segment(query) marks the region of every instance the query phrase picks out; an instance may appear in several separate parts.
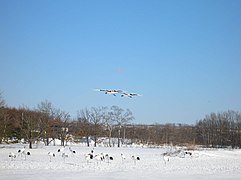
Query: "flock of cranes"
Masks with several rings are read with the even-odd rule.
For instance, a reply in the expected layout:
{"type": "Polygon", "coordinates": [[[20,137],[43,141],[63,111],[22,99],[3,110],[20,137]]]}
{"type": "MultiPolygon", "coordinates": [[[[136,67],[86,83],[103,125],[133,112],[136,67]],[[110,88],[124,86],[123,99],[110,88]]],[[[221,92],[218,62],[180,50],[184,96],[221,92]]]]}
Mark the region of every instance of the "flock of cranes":
{"type": "Polygon", "coordinates": [[[95,89],[95,91],[105,92],[103,93],[107,94],[110,94],[116,96],[116,94],[120,94],[122,98],[123,97],[127,97],[132,98],[134,96],[142,96],[142,95],[135,93],[130,93],[126,91],[120,90],[110,89],[112,90],[106,89],[95,89]]]}
{"type": "MultiPolygon", "coordinates": [[[[97,164],[97,166],[100,162],[104,161],[107,163],[109,163],[114,160],[114,157],[107,153],[97,153],[99,154],[94,153],[94,149],[92,149],[89,153],[85,154],[84,155],[87,164],[92,162],[96,162],[97,164]]],[[[50,162],[52,162],[52,158],[54,158],[58,156],[63,158],[63,159],[65,163],[65,159],[70,157],[70,155],[71,153],[73,158],[77,152],[70,147],[69,148],[63,147],[57,150],[57,152],[48,152],[47,154],[49,157],[50,162]]],[[[15,152],[10,152],[8,156],[12,162],[15,158],[16,158],[20,156],[22,157],[23,156],[25,157],[24,160],[26,161],[26,156],[30,156],[32,154],[31,152],[26,150],[24,146],[23,148],[18,150],[17,152],[18,154],[13,153],[15,152]]],[[[134,163],[136,166],[136,161],[140,161],[140,157],[132,154],[131,159],[134,163]]],[[[126,156],[122,153],[120,154],[121,156],[122,162],[123,164],[126,159],[126,156]]]]}

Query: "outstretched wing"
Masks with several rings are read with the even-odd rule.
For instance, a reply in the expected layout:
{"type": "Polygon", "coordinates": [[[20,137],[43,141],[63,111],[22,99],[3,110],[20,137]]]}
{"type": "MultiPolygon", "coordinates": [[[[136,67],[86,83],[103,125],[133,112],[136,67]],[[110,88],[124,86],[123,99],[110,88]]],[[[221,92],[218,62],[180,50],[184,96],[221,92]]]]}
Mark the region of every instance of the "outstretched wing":
{"type": "Polygon", "coordinates": [[[110,90],[102,89],[94,89],[94,91],[101,91],[108,92],[110,90]]]}
{"type": "Polygon", "coordinates": [[[115,94],[122,93],[122,90],[108,89],[93,89],[96,91],[101,91],[105,93],[106,94],[111,94],[115,96],[117,95],[115,94]]]}
{"type": "Polygon", "coordinates": [[[143,96],[140,94],[134,93],[130,93],[131,96],[143,96]]]}

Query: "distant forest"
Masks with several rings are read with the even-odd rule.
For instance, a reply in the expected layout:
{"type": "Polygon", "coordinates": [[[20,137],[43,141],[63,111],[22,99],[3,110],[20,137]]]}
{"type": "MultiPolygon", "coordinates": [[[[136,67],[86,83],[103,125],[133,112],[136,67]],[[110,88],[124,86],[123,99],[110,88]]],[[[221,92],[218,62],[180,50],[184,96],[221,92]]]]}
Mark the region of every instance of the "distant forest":
{"type": "Polygon", "coordinates": [[[132,124],[134,117],[132,113],[129,109],[125,110],[117,106],[105,107],[96,107],[80,109],[76,118],[71,118],[68,113],[57,108],[50,102],[44,101],[37,105],[37,109],[30,109],[27,107],[12,108],[7,106],[4,99],[0,93],[0,143],[10,143],[18,142],[22,139],[29,144],[30,149],[34,143],[42,141],[48,146],[53,139],[60,139],[62,147],[69,141],[77,141],[85,136],[88,147],[90,138],[94,140],[96,146],[100,137],[105,137],[109,139],[107,146],[114,146],[112,139],[117,139],[117,146],[119,147],[123,144],[136,143],[154,145],[171,145],[190,146],[201,145],[205,147],[224,147],[241,148],[241,113],[236,111],[229,110],[225,112],[216,113],[212,113],[197,121],[195,125],[181,124],[132,124]]]}

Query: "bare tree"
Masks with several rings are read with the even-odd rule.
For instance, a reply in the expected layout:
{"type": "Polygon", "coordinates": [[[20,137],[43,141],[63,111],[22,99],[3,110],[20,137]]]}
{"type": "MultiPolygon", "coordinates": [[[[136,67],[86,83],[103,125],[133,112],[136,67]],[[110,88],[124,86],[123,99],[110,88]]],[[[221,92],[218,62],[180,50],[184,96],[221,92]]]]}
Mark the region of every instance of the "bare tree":
{"type": "Polygon", "coordinates": [[[114,124],[115,122],[113,112],[109,111],[108,110],[107,106],[106,109],[105,107],[106,111],[104,111],[103,118],[105,126],[106,129],[108,133],[109,143],[109,147],[111,147],[111,144],[112,132],[114,128],[114,124]]]}
{"type": "Polygon", "coordinates": [[[2,107],[0,107],[0,143],[2,143],[2,141],[5,142],[7,141],[8,134],[10,122],[11,120],[10,115],[7,109],[6,109],[2,107]]]}
{"type": "Polygon", "coordinates": [[[93,134],[95,143],[94,145],[96,148],[97,142],[97,138],[99,135],[102,129],[104,114],[103,114],[105,107],[101,107],[95,108],[97,107],[92,107],[90,110],[90,121],[93,126],[93,134]]]}
{"type": "Polygon", "coordinates": [[[208,115],[203,119],[197,122],[196,128],[197,130],[197,138],[199,143],[207,146],[218,147],[230,146],[235,147],[239,147],[241,146],[240,139],[240,128],[241,116],[239,112],[231,111],[226,111],[228,112],[218,113],[212,113],[208,115]]]}
{"type": "Polygon", "coordinates": [[[18,113],[19,111],[15,108],[6,108],[2,107],[1,109],[0,107],[0,144],[2,140],[3,141],[8,142],[8,140],[12,139],[12,140],[16,141],[21,138],[20,127],[20,120],[18,117],[18,113]]]}
{"type": "Polygon", "coordinates": [[[44,128],[43,128],[46,123],[41,117],[41,114],[37,112],[31,110],[25,107],[19,109],[19,115],[21,132],[29,144],[29,148],[31,149],[32,148],[32,144],[36,141],[44,134],[45,130],[44,128]]]}
{"type": "Polygon", "coordinates": [[[59,110],[55,108],[53,104],[50,102],[46,100],[41,102],[37,106],[37,107],[36,111],[41,113],[42,115],[42,117],[45,121],[46,122],[45,127],[45,138],[44,136],[45,141],[44,141],[47,146],[56,138],[58,137],[58,126],[60,123],[59,114],[59,110]],[[51,137],[51,141],[50,139],[51,137]]]}
{"type": "Polygon", "coordinates": [[[6,114],[4,109],[5,103],[5,101],[3,97],[2,98],[2,94],[0,91],[0,143],[2,143],[2,139],[3,141],[6,136],[6,132],[7,120],[6,114]]]}
{"type": "Polygon", "coordinates": [[[60,118],[62,122],[61,125],[60,137],[61,141],[61,146],[63,146],[67,145],[68,140],[69,126],[70,115],[67,113],[63,111],[61,111],[60,114],[60,118]]]}
{"type": "Polygon", "coordinates": [[[118,131],[118,147],[120,147],[120,141],[121,133],[121,129],[123,129],[123,141],[125,141],[125,125],[130,122],[130,121],[134,119],[134,116],[133,116],[131,111],[128,109],[125,111],[121,108],[117,106],[112,106],[111,109],[111,113],[113,118],[116,123],[117,127],[119,128],[118,131]]]}
{"type": "Polygon", "coordinates": [[[78,117],[77,118],[80,126],[80,130],[82,133],[86,138],[87,145],[89,148],[90,143],[89,145],[89,137],[90,137],[92,133],[91,130],[92,132],[91,123],[91,117],[90,115],[91,113],[89,109],[85,108],[86,109],[79,110],[77,114],[78,117]]]}
{"type": "Polygon", "coordinates": [[[3,97],[1,91],[0,93],[0,108],[5,107],[6,103],[5,105],[5,99],[3,97]]]}

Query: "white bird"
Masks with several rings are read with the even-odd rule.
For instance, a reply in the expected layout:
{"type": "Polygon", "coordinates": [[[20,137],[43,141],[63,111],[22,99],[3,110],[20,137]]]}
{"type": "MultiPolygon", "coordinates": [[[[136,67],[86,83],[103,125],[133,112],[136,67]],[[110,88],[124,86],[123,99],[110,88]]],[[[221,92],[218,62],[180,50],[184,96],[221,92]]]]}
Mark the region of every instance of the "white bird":
{"type": "Polygon", "coordinates": [[[26,156],[28,156],[32,154],[28,151],[26,151],[25,147],[23,148],[18,150],[18,156],[21,155],[21,158],[23,154],[25,158],[26,161],[26,156]]]}
{"type": "Polygon", "coordinates": [[[50,157],[50,163],[52,159],[52,157],[55,157],[55,153],[51,152],[48,152],[48,156],[50,157]]]}
{"type": "Polygon", "coordinates": [[[67,153],[63,152],[62,154],[62,158],[64,159],[65,162],[65,158],[68,158],[69,157],[67,153]]]}
{"type": "Polygon", "coordinates": [[[170,153],[166,152],[161,155],[163,155],[163,159],[166,166],[167,161],[168,163],[170,158],[170,153]]]}
{"type": "Polygon", "coordinates": [[[30,151],[23,151],[23,153],[26,161],[26,157],[31,155],[30,151]]]}
{"type": "Polygon", "coordinates": [[[104,155],[98,154],[94,156],[95,161],[96,160],[98,166],[98,163],[104,160],[103,156],[104,155]]]}
{"type": "Polygon", "coordinates": [[[107,162],[108,164],[111,160],[112,161],[115,159],[111,156],[108,155],[110,154],[105,154],[104,158],[107,162]]]}
{"type": "Polygon", "coordinates": [[[92,154],[88,153],[90,154],[86,154],[85,157],[87,164],[90,163],[88,162],[94,158],[92,154]]]}
{"type": "Polygon", "coordinates": [[[137,160],[138,162],[140,159],[140,157],[138,156],[134,156],[133,154],[132,159],[134,162],[135,165],[137,160]]]}
{"type": "Polygon", "coordinates": [[[140,157],[138,156],[134,156],[133,154],[132,159],[135,160],[140,160],[140,157]]]}
{"type": "Polygon", "coordinates": [[[16,155],[12,152],[9,153],[9,159],[10,157],[12,161],[15,157],[16,159],[16,155]]]}
{"type": "Polygon", "coordinates": [[[121,153],[122,163],[123,163],[126,158],[125,155],[121,153]]]}
{"type": "Polygon", "coordinates": [[[69,148],[70,151],[73,157],[74,153],[75,155],[76,153],[77,152],[70,147],[69,148]]]}
{"type": "Polygon", "coordinates": [[[191,157],[192,156],[192,152],[186,151],[184,153],[185,156],[189,155],[191,157]]]}
{"type": "Polygon", "coordinates": [[[88,165],[89,161],[94,159],[94,153],[93,155],[94,151],[92,149],[91,152],[85,155],[85,158],[87,162],[88,165]]]}
{"type": "Polygon", "coordinates": [[[165,165],[167,161],[168,163],[169,161],[169,156],[164,155],[163,158],[165,165]]]}
{"type": "Polygon", "coordinates": [[[23,155],[25,151],[25,147],[23,148],[18,150],[18,157],[20,154],[22,158],[22,154],[23,155]]]}
{"type": "Polygon", "coordinates": [[[61,147],[63,148],[59,148],[57,151],[60,157],[61,155],[62,157],[63,152],[64,154],[65,148],[66,147],[61,147]]]}
{"type": "Polygon", "coordinates": [[[116,94],[121,93],[122,93],[122,90],[115,90],[111,89],[113,90],[103,89],[95,89],[95,91],[101,91],[105,93],[106,94],[110,94],[116,96],[116,94]]]}
{"type": "Polygon", "coordinates": [[[89,153],[87,154],[85,154],[85,158],[86,160],[90,160],[94,158],[93,155],[94,154],[89,153]]]}
{"type": "Polygon", "coordinates": [[[142,96],[142,95],[135,93],[122,92],[121,97],[127,97],[132,98],[134,96],[142,96]]]}

